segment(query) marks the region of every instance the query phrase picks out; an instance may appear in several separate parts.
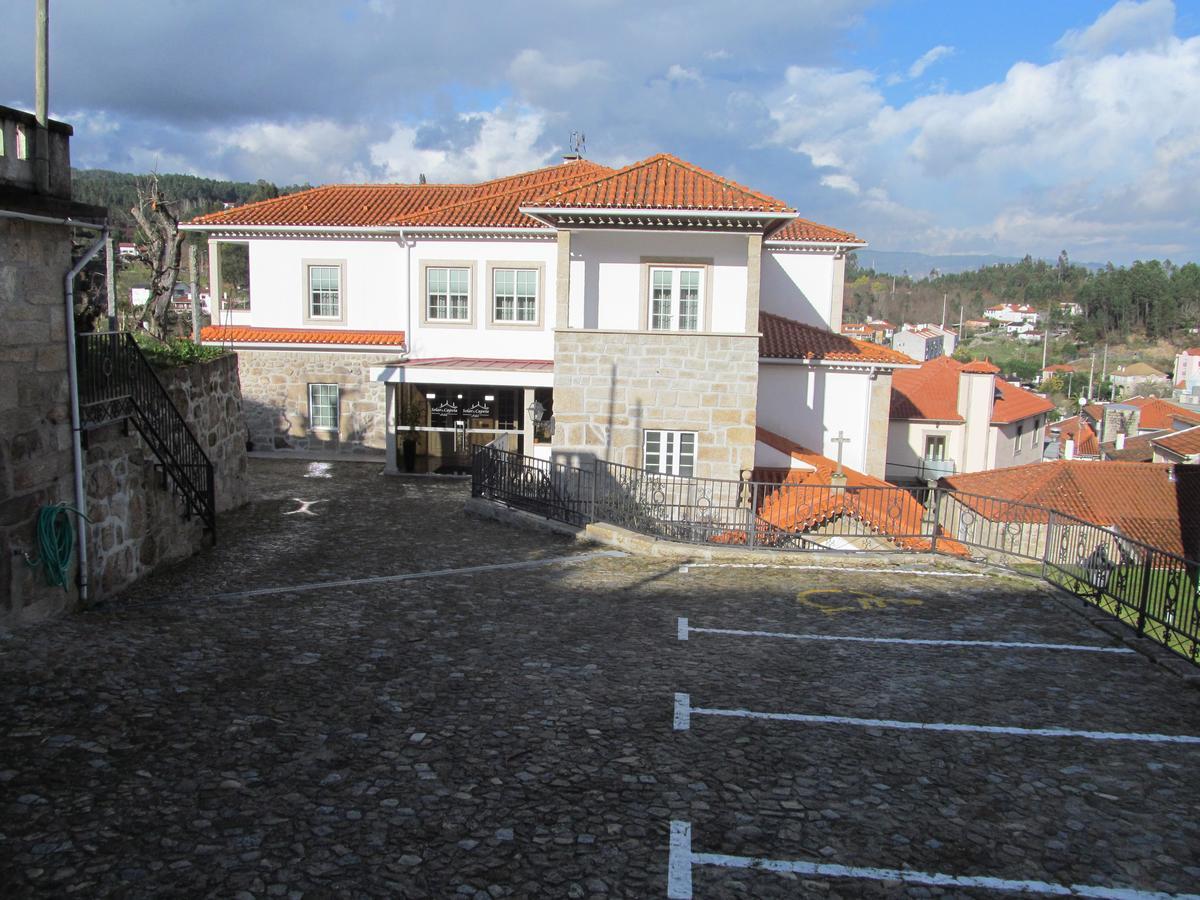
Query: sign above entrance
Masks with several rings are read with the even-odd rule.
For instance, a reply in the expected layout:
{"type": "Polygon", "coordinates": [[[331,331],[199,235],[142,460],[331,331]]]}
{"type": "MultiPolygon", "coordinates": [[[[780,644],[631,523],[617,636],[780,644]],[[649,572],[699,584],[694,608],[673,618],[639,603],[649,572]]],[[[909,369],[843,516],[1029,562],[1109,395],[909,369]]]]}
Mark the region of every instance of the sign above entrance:
{"type": "Polygon", "coordinates": [[[457,404],[452,401],[446,401],[431,408],[431,414],[441,416],[457,416],[459,411],[457,404]]]}
{"type": "Polygon", "coordinates": [[[469,418],[486,418],[491,416],[491,411],[489,406],[485,403],[480,402],[476,402],[464,409],[463,414],[469,418]]]}

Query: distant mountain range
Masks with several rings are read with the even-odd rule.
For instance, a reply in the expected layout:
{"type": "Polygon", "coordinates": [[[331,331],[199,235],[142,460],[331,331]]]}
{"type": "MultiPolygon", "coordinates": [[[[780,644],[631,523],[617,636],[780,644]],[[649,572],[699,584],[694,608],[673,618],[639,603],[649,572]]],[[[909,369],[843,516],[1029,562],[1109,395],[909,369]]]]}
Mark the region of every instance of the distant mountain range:
{"type": "MultiPolygon", "coordinates": [[[[1022,258],[985,254],[951,254],[937,255],[914,252],[877,250],[866,248],[855,252],[860,267],[871,268],[880,273],[909,276],[915,278],[926,278],[935,268],[939,274],[953,274],[977,270],[982,267],[1018,263],[1022,258]]],[[[1104,268],[1105,264],[1071,261],[1092,271],[1104,268]]]]}

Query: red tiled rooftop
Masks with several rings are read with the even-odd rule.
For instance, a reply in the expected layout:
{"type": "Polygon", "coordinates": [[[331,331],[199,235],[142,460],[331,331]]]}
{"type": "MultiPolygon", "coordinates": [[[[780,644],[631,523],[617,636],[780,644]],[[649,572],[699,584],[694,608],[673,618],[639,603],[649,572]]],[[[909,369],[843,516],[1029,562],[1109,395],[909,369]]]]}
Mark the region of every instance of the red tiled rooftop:
{"type": "Polygon", "coordinates": [[[795,211],[782,201],[751,189],[666,153],[661,153],[578,185],[560,188],[529,199],[524,205],[529,208],[711,210],[790,213],[795,211]]]}
{"type": "Polygon", "coordinates": [[[1171,402],[1158,398],[1134,397],[1121,402],[1138,407],[1140,411],[1139,428],[1143,430],[1174,428],[1174,421],[1179,420],[1189,424],[1200,424],[1200,413],[1171,402]]]}
{"type": "MultiPolygon", "coordinates": [[[[929,539],[917,537],[924,530],[925,508],[908,492],[889,483],[844,466],[845,491],[831,489],[839,463],[787,438],[762,428],[756,428],[756,440],[788,455],[806,467],[788,469],[778,488],[766,494],[758,509],[759,525],[791,532],[810,531],[841,515],[856,519],[880,535],[908,535],[893,539],[897,545],[912,550],[929,550],[929,539]],[[862,491],[854,488],[885,489],[862,491]]],[[[965,548],[952,541],[939,539],[939,548],[945,552],[965,554],[965,548]]]]}
{"type": "Polygon", "coordinates": [[[1049,428],[1053,433],[1057,433],[1060,445],[1064,447],[1068,440],[1074,441],[1074,455],[1079,456],[1098,456],[1100,452],[1100,446],[1097,434],[1088,423],[1079,416],[1074,416],[1055,423],[1049,428]]]}
{"type": "MultiPolygon", "coordinates": [[[[917,369],[896,370],[892,378],[891,419],[960,422],[964,420],[958,411],[959,374],[964,371],[990,375],[999,371],[994,365],[980,361],[965,364],[950,357],[941,356],[924,363],[917,369]]],[[[993,404],[991,424],[1008,424],[1054,410],[1053,402],[996,377],[995,384],[998,395],[993,404]]]]}
{"type": "MultiPolygon", "coordinates": [[[[1132,462],[1060,460],[946,477],[941,483],[955,490],[982,497],[1039,505],[1099,525],[1118,528],[1124,535],[1175,554],[1184,554],[1186,520],[1170,465],[1132,462]]],[[[994,520],[1000,518],[987,502],[961,496],[957,498],[994,520]]],[[[1007,514],[1011,520],[1037,521],[1033,511],[1011,508],[1007,514]]]]}
{"type": "Polygon", "coordinates": [[[989,361],[983,360],[972,360],[962,366],[961,371],[972,374],[1000,374],[1000,369],[989,361]]]}
{"type": "Polygon", "coordinates": [[[759,356],[765,359],[796,359],[846,361],[914,366],[917,361],[898,351],[869,342],[855,339],[771,313],[759,312],[759,326],[761,333],[759,356]]]}
{"type": "Polygon", "coordinates": [[[404,331],[399,331],[275,328],[243,326],[209,325],[201,330],[201,341],[220,343],[273,343],[294,344],[365,345],[387,347],[398,347],[404,344],[406,335],[404,331]]]}
{"type": "Polygon", "coordinates": [[[853,233],[812,222],[805,219],[795,218],[773,232],[765,239],[770,242],[829,243],[865,243],[853,233]]]}
{"type": "Polygon", "coordinates": [[[1152,443],[1157,447],[1161,447],[1179,456],[1188,456],[1200,453],[1200,427],[1192,427],[1166,436],[1155,438],[1152,443]]]}

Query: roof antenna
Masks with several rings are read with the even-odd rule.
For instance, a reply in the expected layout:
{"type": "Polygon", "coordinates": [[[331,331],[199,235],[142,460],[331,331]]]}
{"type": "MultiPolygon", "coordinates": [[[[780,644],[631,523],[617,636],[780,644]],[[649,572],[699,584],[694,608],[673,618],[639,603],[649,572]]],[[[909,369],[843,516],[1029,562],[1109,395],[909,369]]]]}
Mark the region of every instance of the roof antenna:
{"type": "Polygon", "coordinates": [[[423,185],[427,184],[427,179],[425,173],[419,173],[419,184],[423,185]]]}
{"type": "Polygon", "coordinates": [[[569,141],[571,151],[563,156],[564,162],[576,161],[582,159],[586,150],[586,135],[582,132],[572,130],[569,141]]]}

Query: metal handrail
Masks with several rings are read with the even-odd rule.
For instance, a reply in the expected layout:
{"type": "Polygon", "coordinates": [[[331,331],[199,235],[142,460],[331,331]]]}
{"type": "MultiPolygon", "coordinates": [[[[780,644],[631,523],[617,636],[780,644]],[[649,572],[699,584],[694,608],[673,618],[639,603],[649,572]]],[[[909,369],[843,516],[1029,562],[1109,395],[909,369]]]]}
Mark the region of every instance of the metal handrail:
{"type": "Polygon", "coordinates": [[[938,488],[916,491],[892,486],[816,485],[788,483],[786,473],[771,473],[763,479],[738,481],[667,475],[598,459],[588,467],[573,467],[484,446],[473,449],[471,493],[579,527],[601,521],[653,537],[692,543],[803,551],[862,550],[916,551],[977,558],[1041,577],[1122,620],[1132,628],[1194,662],[1200,662],[1200,563],[1133,539],[1119,532],[1044,506],[938,488]]]}
{"type": "Polygon", "coordinates": [[[126,418],[132,422],[157,458],[165,474],[172,480],[183,497],[187,514],[196,513],[215,538],[215,480],[212,462],[131,334],[124,332],[94,332],[77,336],[76,348],[79,377],[80,408],[83,424],[92,427],[126,418]]]}

